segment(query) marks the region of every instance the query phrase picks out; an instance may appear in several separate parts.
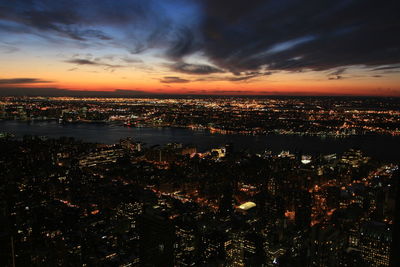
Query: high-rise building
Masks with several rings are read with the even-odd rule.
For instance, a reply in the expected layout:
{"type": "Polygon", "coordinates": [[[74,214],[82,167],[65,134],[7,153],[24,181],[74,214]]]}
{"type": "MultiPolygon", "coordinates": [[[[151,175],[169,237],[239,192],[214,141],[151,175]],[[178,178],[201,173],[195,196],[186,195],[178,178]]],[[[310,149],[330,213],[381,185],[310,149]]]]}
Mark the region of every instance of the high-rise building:
{"type": "Polygon", "coordinates": [[[339,267],[341,255],[344,249],[345,240],[344,237],[340,231],[331,225],[327,226],[323,225],[316,225],[311,228],[310,245],[310,262],[309,266],[316,267],[339,267]]]}
{"type": "Polygon", "coordinates": [[[213,226],[208,226],[204,224],[199,228],[201,228],[200,237],[200,246],[199,250],[200,254],[200,261],[206,266],[220,266],[216,264],[223,262],[225,257],[225,250],[224,243],[226,240],[226,235],[225,230],[221,229],[217,229],[213,226]]]}
{"type": "Polygon", "coordinates": [[[223,185],[223,191],[220,199],[219,206],[219,210],[220,214],[225,215],[229,215],[233,210],[233,187],[231,183],[229,182],[225,182],[223,185]]]}
{"type": "Polygon", "coordinates": [[[265,266],[266,258],[263,248],[263,240],[261,236],[253,232],[249,233],[245,236],[244,245],[243,247],[244,253],[243,252],[245,266],[252,267],[261,267],[265,266]]]}
{"type": "Polygon", "coordinates": [[[5,216],[0,216],[0,228],[1,226],[0,235],[0,263],[4,264],[4,266],[12,266],[12,263],[15,259],[13,252],[13,248],[14,244],[13,243],[13,237],[9,234],[9,230],[7,226],[7,222],[5,216]]]}
{"type": "Polygon", "coordinates": [[[229,236],[227,241],[224,244],[225,251],[226,255],[226,263],[233,267],[244,267],[244,252],[243,248],[244,244],[244,238],[243,233],[239,232],[232,232],[229,236]]]}
{"type": "Polygon", "coordinates": [[[196,266],[198,253],[198,241],[195,223],[189,218],[184,218],[176,224],[175,229],[176,236],[176,240],[174,248],[175,250],[175,265],[180,266],[196,266]]]}
{"type": "Polygon", "coordinates": [[[367,265],[366,263],[362,257],[362,255],[360,251],[355,249],[347,249],[343,254],[340,260],[340,266],[343,267],[364,267],[367,265]]]}
{"type": "Polygon", "coordinates": [[[136,151],[140,152],[141,150],[141,142],[134,142],[134,140],[132,138],[128,137],[124,139],[121,139],[120,142],[120,146],[124,149],[128,151],[136,151]]]}
{"type": "Polygon", "coordinates": [[[174,227],[167,216],[156,210],[147,207],[140,218],[138,227],[140,239],[140,249],[139,247],[140,263],[141,266],[162,267],[167,267],[174,266],[174,262],[173,249],[175,236],[174,227]]]}
{"type": "Polygon", "coordinates": [[[341,191],[339,187],[335,186],[331,186],[327,188],[327,193],[326,204],[329,209],[334,209],[338,207],[339,205],[340,199],[340,195],[341,191]]]}
{"type": "Polygon", "coordinates": [[[394,221],[392,235],[392,243],[390,261],[390,267],[395,267],[400,265],[400,253],[398,253],[398,249],[400,246],[400,171],[396,171],[393,176],[392,178],[394,182],[395,189],[396,187],[395,204],[395,208],[394,221]]]}
{"type": "Polygon", "coordinates": [[[226,156],[228,157],[232,156],[232,155],[234,151],[234,144],[232,143],[227,143],[225,146],[226,156]]]}
{"type": "Polygon", "coordinates": [[[310,227],[311,221],[311,206],[312,202],[310,193],[307,191],[299,191],[295,200],[296,204],[295,209],[295,220],[296,226],[300,229],[304,229],[310,227]]]}
{"type": "Polygon", "coordinates": [[[361,227],[360,235],[359,248],[361,251],[364,260],[372,267],[389,266],[390,251],[392,240],[392,232],[389,225],[383,223],[375,222],[368,222],[361,227]]]}

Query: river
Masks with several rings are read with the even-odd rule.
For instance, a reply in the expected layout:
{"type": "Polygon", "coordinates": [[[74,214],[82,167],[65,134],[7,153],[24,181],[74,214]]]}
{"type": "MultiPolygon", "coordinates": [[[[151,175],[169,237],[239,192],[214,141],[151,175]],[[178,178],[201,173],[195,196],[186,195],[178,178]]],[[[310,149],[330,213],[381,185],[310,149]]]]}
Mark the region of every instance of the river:
{"type": "Polygon", "coordinates": [[[44,135],[54,139],[63,136],[73,137],[79,140],[110,144],[117,143],[121,138],[130,137],[137,141],[140,141],[149,146],[158,144],[161,145],[172,142],[196,145],[199,151],[204,151],[228,143],[234,143],[234,150],[241,150],[246,149],[251,152],[261,152],[266,149],[271,150],[276,153],[285,150],[295,151],[307,154],[311,154],[322,153],[326,154],[333,153],[341,153],[351,148],[355,148],[360,149],[368,155],[378,159],[389,160],[400,160],[400,137],[380,136],[354,136],[346,138],[322,138],[315,136],[287,136],[279,135],[257,136],[247,136],[235,134],[226,135],[216,134],[212,134],[207,131],[196,130],[192,130],[184,128],[130,128],[116,125],[101,123],[87,123],[59,124],[54,121],[39,121],[33,122],[9,121],[0,121],[0,132],[8,132],[14,134],[18,137],[25,135],[44,135]]]}

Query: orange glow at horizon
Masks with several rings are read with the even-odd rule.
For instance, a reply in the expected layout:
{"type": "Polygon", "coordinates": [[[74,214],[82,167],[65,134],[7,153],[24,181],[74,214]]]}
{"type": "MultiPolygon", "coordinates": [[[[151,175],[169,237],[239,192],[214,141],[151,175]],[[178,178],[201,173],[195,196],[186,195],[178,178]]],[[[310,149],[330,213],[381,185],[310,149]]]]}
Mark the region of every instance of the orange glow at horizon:
{"type": "Polygon", "coordinates": [[[1,79],[10,79],[24,77],[33,77],[46,82],[28,84],[0,85],[0,87],[32,87],[90,91],[134,90],[142,93],[157,94],[225,95],[349,95],[382,96],[400,96],[400,76],[393,74],[380,78],[373,77],[366,70],[357,69],[345,75],[343,79],[328,79],[327,72],[317,71],[297,72],[276,72],[267,76],[261,76],[241,81],[233,81],[229,80],[236,77],[229,73],[221,73],[205,75],[193,75],[174,72],[160,64],[155,63],[151,70],[139,66],[127,68],[106,69],[98,66],[76,66],[60,61],[55,61],[51,58],[39,58],[28,57],[24,63],[12,57],[6,57],[4,63],[0,67],[1,79]],[[173,83],[162,83],[165,77],[181,78],[183,82],[173,83]]]}

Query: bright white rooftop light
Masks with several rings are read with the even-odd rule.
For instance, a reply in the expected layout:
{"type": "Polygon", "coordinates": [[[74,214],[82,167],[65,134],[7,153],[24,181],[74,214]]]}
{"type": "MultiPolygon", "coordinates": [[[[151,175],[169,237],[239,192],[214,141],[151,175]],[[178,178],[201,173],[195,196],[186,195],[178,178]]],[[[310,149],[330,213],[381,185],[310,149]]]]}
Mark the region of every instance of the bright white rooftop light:
{"type": "Polygon", "coordinates": [[[256,206],[257,205],[253,202],[247,202],[239,206],[239,209],[246,210],[248,210],[256,206]]]}

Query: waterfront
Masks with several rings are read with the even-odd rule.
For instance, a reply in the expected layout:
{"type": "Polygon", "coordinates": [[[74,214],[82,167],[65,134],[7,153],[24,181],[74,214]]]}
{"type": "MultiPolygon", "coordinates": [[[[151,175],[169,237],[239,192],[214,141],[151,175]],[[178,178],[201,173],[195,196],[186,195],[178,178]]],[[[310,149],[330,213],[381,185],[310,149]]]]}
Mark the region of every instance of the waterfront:
{"type": "Polygon", "coordinates": [[[351,148],[355,148],[360,149],[368,155],[381,159],[394,160],[399,160],[398,151],[400,151],[400,137],[380,136],[356,136],[344,138],[322,138],[314,136],[273,135],[263,136],[230,135],[212,134],[207,131],[193,130],[182,128],[130,128],[117,125],[97,123],[85,123],[67,124],[63,125],[52,121],[44,121],[27,123],[18,121],[0,121],[0,132],[8,132],[14,134],[18,139],[24,135],[32,135],[47,136],[51,138],[57,138],[63,136],[73,137],[76,139],[88,142],[94,142],[110,144],[116,143],[122,138],[131,137],[136,141],[140,141],[144,143],[148,146],[157,145],[163,145],[167,143],[173,142],[196,145],[199,151],[203,151],[228,143],[234,143],[235,150],[242,150],[247,149],[251,152],[261,152],[267,149],[276,153],[282,150],[287,150],[301,152],[307,154],[326,153],[341,153],[351,148]]]}

